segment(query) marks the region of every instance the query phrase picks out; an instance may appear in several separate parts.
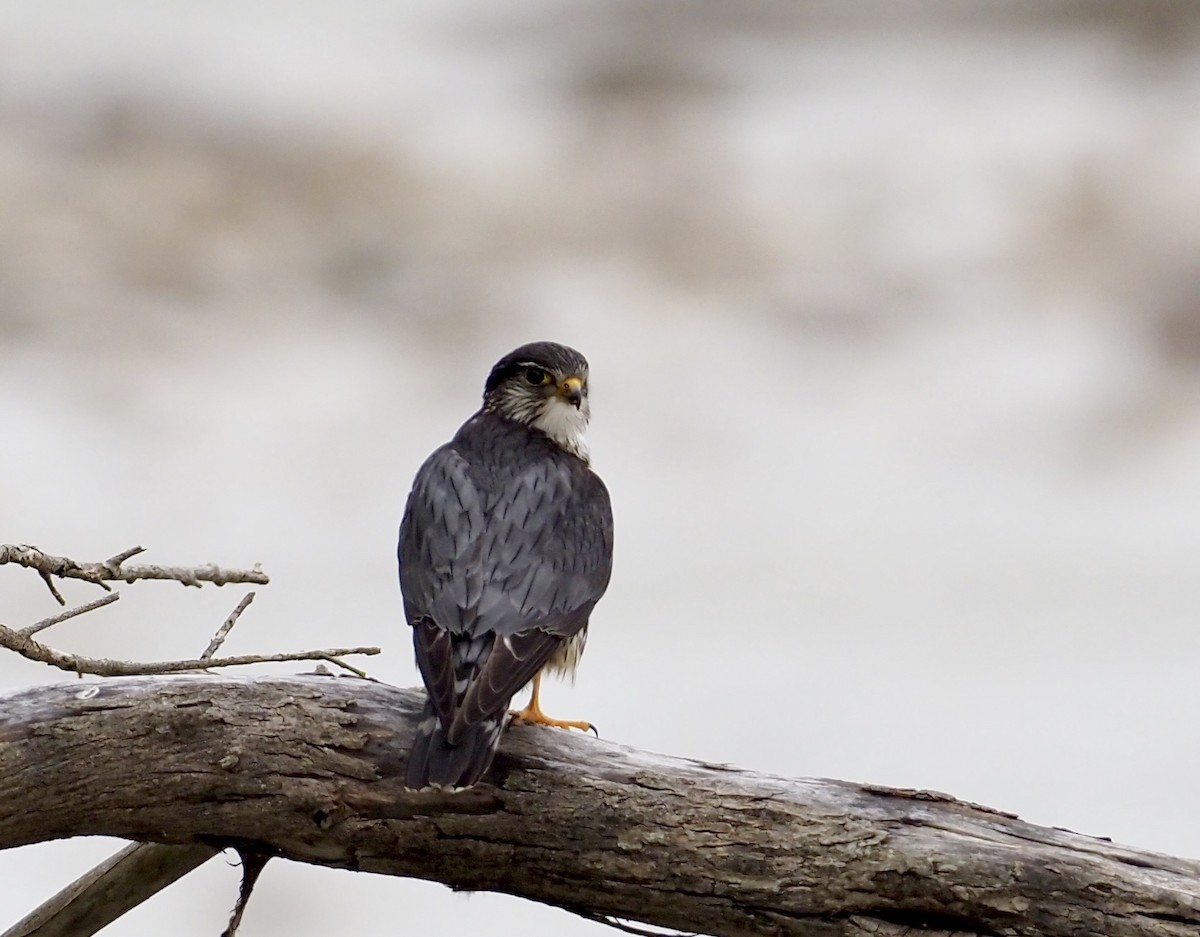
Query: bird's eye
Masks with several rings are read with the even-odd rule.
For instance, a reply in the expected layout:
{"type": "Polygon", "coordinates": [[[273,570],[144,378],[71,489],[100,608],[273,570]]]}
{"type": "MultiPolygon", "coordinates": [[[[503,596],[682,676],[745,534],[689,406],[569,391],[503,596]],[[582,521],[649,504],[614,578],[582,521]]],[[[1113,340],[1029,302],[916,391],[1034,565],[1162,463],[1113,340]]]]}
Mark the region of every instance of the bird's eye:
{"type": "Polygon", "coordinates": [[[525,369],[524,376],[529,385],[538,386],[548,383],[548,374],[542,369],[535,367],[525,369]]]}

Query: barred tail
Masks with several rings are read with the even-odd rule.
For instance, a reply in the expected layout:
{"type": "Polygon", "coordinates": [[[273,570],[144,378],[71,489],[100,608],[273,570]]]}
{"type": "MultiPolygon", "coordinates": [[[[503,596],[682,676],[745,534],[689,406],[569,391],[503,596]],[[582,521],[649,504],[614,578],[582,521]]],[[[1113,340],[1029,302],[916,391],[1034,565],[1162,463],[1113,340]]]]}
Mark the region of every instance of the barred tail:
{"type": "Polygon", "coordinates": [[[499,743],[507,716],[506,709],[469,727],[455,745],[449,743],[431,702],[427,701],[409,754],[406,772],[406,787],[417,790],[428,787],[448,789],[469,787],[477,782],[490,766],[499,743]]]}

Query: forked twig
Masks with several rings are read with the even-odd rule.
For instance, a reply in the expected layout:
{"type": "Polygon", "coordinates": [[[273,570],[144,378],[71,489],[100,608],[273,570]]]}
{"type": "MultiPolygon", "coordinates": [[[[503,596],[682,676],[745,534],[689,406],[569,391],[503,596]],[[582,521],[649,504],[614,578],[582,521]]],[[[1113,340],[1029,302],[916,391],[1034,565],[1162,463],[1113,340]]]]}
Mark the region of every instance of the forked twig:
{"type": "Polygon", "coordinates": [[[49,554],[33,546],[6,544],[0,546],[0,565],[14,563],[38,571],[57,601],[64,606],[65,602],[50,577],[79,579],[97,584],[109,591],[108,581],[170,580],[197,587],[206,582],[220,586],[229,583],[267,584],[270,578],[256,565],[252,570],[224,569],[214,564],[195,567],[166,567],[154,565],[125,565],[126,560],[144,551],[140,546],[127,549],[102,562],[94,563],[80,563],[69,558],[49,554]]]}
{"type": "Polygon", "coordinates": [[[33,635],[53,625],[116,601],[120,596],[110,590],[107,581],[123,580],[129,582],[145,579],[176,580],[186,585],[199,586],[203,581],[221,585],[234,582],[269,583],[267,575],[256,565],[253,570],[222,569],[214,564],[196,568],[124,565],[130,558],[145,551],[141,546],[131,547],[98,563],[80,563],[69,558],[48,554],[32,545],[0,545],[0,565],[14,563],[37,571],[59,604],[66,604],[54,583],[53,577],[79,579],[95,583],[109,591],[110,595],[17,630],[0,624],[0,645],[31,660],[81,675],[128,676],[178,673],[261,663],[299,661],[325,661],[365,678],[365,672],[343,661],[344,656],[379,654],[379,647],[334,648],[261,655],[244,655],[218,658],[214,656],[242,613],[254,599],[253,591],[246,595],[218,630],[201,656],[190,660],[138,662],[86,657],[57,650],[34,639],[33,635]]]}
{"type": "Polygon", "coordinates": [[[86,674],[101,676],[127,676],[178,673],[261,663],[297,661],[326,661],[344,666],[338,659],[343,656],[360,655],[372,656],[380,653],[380,647],[337,648],[262,655],[245,655],[222,658],[204,658],[189,660],[137,662],[88,657],[60,652],[17,631],[0,624],[0,645],[29,659],[81,675],[86,674]]]}
{"type": "MultiPolygon", "coordinates": [[[[212,565],[196,568],[124,565],[145,549],[137,545],[98,563],[81,563],[25,545],[0,545],[0,565],[12,563],[36,570],[59,605],[67,605],[53,578],[77,578],[100,585],[108,593],[97,599],[46,618],[19,630],[0,625],[0,648],[7,648],[29,659],[81,675],[116,676],[167,674],[268,662],[325,661],[365,678],[366,672],[343,661],[342,656],[380,654],[378,647],[334,648],[300,652],[218,658],[214,657],[242,614],[255,598],[255,592],[247,593],[215,633],[201,656],[195,660],[138,662],[91,658],[59,651],[34,639],[34,635],[52,626],[113,603],[121,597],[108,586],[109,581],[153,579],[174,580],[197,588],[203,581],[220,585],[233,582],[269,583],[269,579],[257,565],[251,570],[231,570],[212,565]]],[[[6,936],[91,934],[215,854],[215,848],[201,844],[181,845],[138,844],[105,861],[7,932],[6,936]]],[[[253,886],[267,859],[266,853],[243,852],[243,884],[226,933],[230,937],[236,933],[253,886]]]]}

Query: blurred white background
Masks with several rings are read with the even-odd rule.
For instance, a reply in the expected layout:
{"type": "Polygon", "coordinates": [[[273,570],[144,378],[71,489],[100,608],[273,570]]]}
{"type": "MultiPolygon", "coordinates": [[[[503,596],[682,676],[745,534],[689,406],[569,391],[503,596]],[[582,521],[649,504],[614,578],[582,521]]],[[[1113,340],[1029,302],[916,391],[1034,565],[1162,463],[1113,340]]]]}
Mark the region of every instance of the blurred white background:
{"type": "MultiPolygon", "coordinates": [[[[593,720],[612,741],[776,773],[936,788],[1048,823],[1184,856],[1200,856],[1197,659],[1200,649],[1200,6],[1183,3],[918,3],[446,2],[30,4],[0,4],[0,538],[94,561],[140,542],[149,562],[262,564],[272,577],[225,646],[232,653],[380,643],[371,674],[403,686],[417,682],[394,573],[394,533],[414,470],[475,408],[489,365],[520,342],[549,338],[577,346],[592,362],[593,455],[614,496],[618,561],[576,687],[548,686],[551,712],[593,720]]],[[[244,934],[609,933],[564,913],[500,895],[457,896],[435,885],[276,863],[268,867],[245,919],[244,934]]],[[[122,602],[48,632],[52,643],[86,654],[146,659],[194,656],[245,591],[148,583],[122,587],[122,602]]],[[[216,935],[235,899],[238,870],[218,860],[112,926],[112,935],[216,935]]],[[[0,853],[0,924],[7,925],[121,844],[90,839],[0,853]]],[[[0,620],[16,628],[55,611],[33,573],[0,568],[0,620]]],[[[60,676],[12,656],[0,656],[0,686],[12,689],[60,676]]],[[[98,593],[67,582],[73,604],[98,593]]]]}

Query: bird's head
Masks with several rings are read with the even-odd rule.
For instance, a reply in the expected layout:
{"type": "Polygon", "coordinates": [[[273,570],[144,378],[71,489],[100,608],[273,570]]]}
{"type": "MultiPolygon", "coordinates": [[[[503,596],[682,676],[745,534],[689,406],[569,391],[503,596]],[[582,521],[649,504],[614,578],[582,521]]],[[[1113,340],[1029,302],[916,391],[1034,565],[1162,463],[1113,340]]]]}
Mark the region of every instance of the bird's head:
{"type": "Polygon", "coordinates": [[[587,460],[587,451],[582,438],[590,417],[588,394],[588,365],[586,359],[574,349],[552,342],[539,342],[522,346],[502,358],[492,369],[484,388],[484,409],[542,431],[563,448],[587,460]]]}

